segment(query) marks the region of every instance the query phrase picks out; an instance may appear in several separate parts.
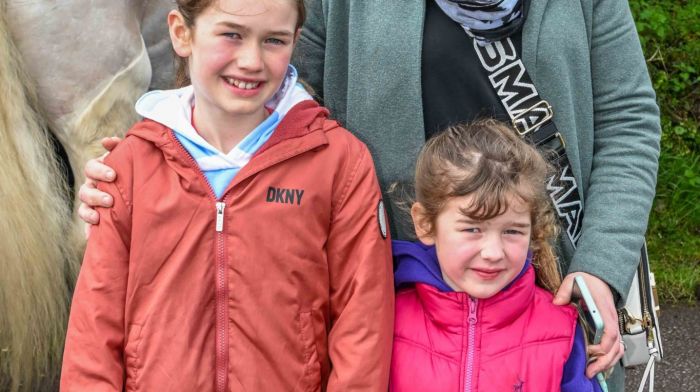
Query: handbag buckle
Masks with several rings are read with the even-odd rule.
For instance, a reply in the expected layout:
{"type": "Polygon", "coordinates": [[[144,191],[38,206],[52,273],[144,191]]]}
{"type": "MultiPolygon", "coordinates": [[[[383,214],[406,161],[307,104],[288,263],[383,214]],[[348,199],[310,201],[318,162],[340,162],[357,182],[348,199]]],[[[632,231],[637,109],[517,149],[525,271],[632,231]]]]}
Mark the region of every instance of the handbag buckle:
{"type": "Polygon", "coordinates": [[[638,334],[646,330],[647,330],[647,323],[651,324],[650,321],[646,321],[644,317],[640,318],[634,317],[626,308],[618,309],[618,317],[621,329],[621,333],[628,334],[638,334]]]}
{"type": "Polygon", "coordinates": [[[565,140],[562,134],[558,132],[556,132],[548,138],[540,141],[536,146],[541,149],[547,151],[551,151],[555,152],[557,157],[561,157],[565,154],[566,144],[565,140]]]}
{"type": "Polygon", "coordinates": [[[551,105],[545,100],[541,100],[529,108],[512,117],[512,124],[520,136],[522,137],[538,129],[553,117],[553,111],[551,105]],[[525,119],[528,114],[535,109],[544,109],[545,115],[532,125],[528,124],[527,120],[523,121],[518,121],[524,119],[525,119]]]}

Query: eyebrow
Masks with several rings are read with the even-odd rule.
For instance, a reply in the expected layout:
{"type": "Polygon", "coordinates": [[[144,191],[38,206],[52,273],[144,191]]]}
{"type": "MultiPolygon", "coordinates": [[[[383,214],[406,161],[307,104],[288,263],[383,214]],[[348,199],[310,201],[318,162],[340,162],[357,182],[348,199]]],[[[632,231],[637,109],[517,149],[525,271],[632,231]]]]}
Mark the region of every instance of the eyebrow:
{"type": "MultiPolygon", "coordinates": [[[[476,220],[468,218],[461,218],[457,220],[457,223],[474,224],[478,224],[483,222],[485,221],[476,220]]],[[[523,222],[510,222],[506,225],[521,228],[527,228],[531,226],[531,224],[523,222]]]]}
{"type": "Polygon", "coordinates": [[[465,217],[466,218],[461,218],[457,219],[457,222],[460,223],[464,223],[471,224],[478,223],[482,222],[482,221],[470,219],[465,217]]]}
{"type": "MultiPolygon", "coordinates": [[[[251,28],[228,21],[217,22],[217,25],[222,25],[231,28],[244,31],[245,32],[249,32],[251,28]]],[[[273,30],[265,32],[268,34],[278,36],[286,36],[290,37],[294,35],[294,33],[288,30],[273,30]]]]}

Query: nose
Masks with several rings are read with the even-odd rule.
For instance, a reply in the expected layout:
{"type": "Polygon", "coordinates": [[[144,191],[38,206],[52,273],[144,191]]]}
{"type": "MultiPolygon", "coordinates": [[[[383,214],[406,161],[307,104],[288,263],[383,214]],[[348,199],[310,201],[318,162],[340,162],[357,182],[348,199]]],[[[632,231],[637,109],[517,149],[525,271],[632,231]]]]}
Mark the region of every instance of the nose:
{"type": "Polygon", "coordinates": [[[501,260],[504,256],[503,242],[499,235],[486,235],[482,241],[481,248],[481,255],[482,259],[489,261],[497,261],[501,260]]]}
{"type": "Polygon", "coordinates": [[[249,42],[238,49],[237,64],[239,68],[250,71],[259,71],[263,69],[263,65],[262,52],[260,47],[257,43],[253,42],[249,42]]]}

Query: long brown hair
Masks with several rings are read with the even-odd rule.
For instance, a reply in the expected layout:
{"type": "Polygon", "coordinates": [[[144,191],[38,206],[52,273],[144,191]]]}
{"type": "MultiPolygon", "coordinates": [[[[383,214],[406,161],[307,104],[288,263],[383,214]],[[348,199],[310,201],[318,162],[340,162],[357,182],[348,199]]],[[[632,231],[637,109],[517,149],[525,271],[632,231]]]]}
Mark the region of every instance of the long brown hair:
{"type": "MultiPolygon", "coordinates": [[[[193,30],[197,17],[210,6],[214,4],[217,0],[176,0],[178,10],[182,15],[187,27],[193,30]]],[[[175,80],[175,86],[179,88],[192,84],[189,76],[187,59],[174,54],[177,65],[175,80]]],[[[297,16],[296,30],[302,27],[306,17],[306,12],[303,0],[295,0],[297,7],[297,16]]]]}
{"type": "Polygon", "coordinates": [[[551,167],[539,152],[516,135],[514,130],[504,123],[489,119],[450,127],[428,141],[421,151],[417,162],[415,180],[415,198],[422,206],[420,226],[427,229],[429,234],[434,234],[436,218],[450,198],[471,195],[474,201],[460,211],[473,219],[487,220],[506,212],[510,198],[516,197],[529,207],[532,224],[531,246],[538,285],[552,292],[562,283],[553,246],[558,230],[557,222],[544,184],[552,171],[551,167]]]}

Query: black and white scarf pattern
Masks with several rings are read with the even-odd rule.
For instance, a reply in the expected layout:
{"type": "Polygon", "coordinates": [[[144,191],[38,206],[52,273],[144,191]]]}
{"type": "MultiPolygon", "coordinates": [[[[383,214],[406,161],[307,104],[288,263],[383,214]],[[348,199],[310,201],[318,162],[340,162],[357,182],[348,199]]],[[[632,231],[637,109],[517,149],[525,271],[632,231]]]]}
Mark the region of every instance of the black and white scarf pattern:
{"type": "Polygon", "coordinates": [[[521,29],[526,16],[527,8],[526,0],[434,0],[438,5],[451,19],[460,24],[468,35],[472,37],[482,46],[509,36],[521,29]]]}

